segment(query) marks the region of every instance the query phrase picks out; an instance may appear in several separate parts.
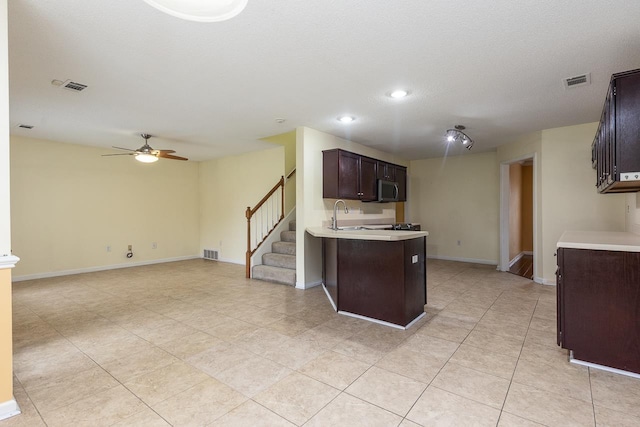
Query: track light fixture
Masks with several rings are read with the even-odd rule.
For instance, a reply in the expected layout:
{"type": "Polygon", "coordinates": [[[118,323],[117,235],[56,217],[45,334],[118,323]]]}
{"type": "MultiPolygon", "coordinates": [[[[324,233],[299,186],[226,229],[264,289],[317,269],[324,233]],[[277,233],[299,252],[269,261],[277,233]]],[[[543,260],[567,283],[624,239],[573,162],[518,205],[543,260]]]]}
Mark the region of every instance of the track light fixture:
{"type": "Polygon", "coordinates": [[[469,150],[473,147],[474,141],[465,133],[462,131],[467,128],[462,125],[455,125],[453,129],[448,129],[445,134],[447,142],[451,143],[454,142],[460,142],[463,146],[469,150]]]}

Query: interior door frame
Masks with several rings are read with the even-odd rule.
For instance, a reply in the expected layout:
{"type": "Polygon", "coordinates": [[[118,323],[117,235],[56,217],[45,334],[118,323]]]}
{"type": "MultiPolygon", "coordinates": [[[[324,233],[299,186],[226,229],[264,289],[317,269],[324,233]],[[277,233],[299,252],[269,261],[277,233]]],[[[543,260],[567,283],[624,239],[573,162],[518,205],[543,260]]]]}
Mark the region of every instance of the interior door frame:
{"type": "Polygon", "coordinates": [[[534,256],[533,269],[533,277],[535,282],[542,283],[542,279],[538,275],[538,261],[541,259],[537,249],[540,247],[538,240],[538,211],[537,164],[538,160],[536,152],[501,162],[500,167],[500,237],[499,241],[500,251],[500,260],[497,269],[504,272],[509,271],[509,212],[510,188],[509,165],[527,160],[533,160],[532,192],[533,196],[533,252],[534,256]]]}

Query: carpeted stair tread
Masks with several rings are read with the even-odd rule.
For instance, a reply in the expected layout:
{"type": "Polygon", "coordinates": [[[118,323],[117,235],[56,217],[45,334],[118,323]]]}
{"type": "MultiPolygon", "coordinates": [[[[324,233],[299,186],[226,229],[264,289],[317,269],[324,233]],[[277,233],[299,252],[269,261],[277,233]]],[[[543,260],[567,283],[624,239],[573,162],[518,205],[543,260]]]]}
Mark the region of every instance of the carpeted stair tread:
{"type": "Polygon", "coordinates": [[[280,236],[282,241],[289,242],[295,242],[296,240],[296,231],[282,231],[280,236]]]}
{"type": "Polygon", "coordinates": [[[262,255],[262,261],[263,265],[267,265],[295,270],[296,266],[296,255],[291,255],[275,253],[267,253],[262,255]]]}
{"type": "Polygon", "coordinates": [[[295,286],[296,278],[296,271],[291,269],[277,267],[266,265],[257,265],[253,267],[253,279],[261,280],[271,282],[288,285],[295,286]]]}
{"type": "Polygon", "coordinates": [[[275,253],[291,255],[295,255],[296,253],[296,243],[294,242],[286,242],[278,241],[280,242],[276,242],[272,243],[272,252],[275,253]]]}

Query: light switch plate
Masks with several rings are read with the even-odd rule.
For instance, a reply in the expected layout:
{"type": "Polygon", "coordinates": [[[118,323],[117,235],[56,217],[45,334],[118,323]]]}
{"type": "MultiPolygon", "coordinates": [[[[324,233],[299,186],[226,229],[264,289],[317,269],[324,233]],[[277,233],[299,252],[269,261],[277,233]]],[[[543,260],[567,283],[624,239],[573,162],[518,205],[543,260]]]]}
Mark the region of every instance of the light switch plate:
{"type": "Polygon", "coordinates": [[[412,262],[413,264],[418,263],[418,255],[413,255],[412,258],[412,262]]]}

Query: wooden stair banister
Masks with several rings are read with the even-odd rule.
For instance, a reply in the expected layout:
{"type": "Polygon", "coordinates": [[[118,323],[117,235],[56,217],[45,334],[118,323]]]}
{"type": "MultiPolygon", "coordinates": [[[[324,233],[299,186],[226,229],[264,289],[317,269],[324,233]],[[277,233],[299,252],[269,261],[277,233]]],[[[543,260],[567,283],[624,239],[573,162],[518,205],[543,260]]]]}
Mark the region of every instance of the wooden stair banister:
{"type": "MultiPolygon", "coordinates": [[[[277,226],[284,218],[284,191],[285,177],[283,176],[275,185],[260,201],[254,208],[247,207],[245,214],[247,221],[247,240],[246,263],[246,277],[250,279],[251,267],[251,257],[255,252],[269,236],[277,226]],[[251,220],[258,212],[262,212],[261,209],[265,203],[266,203],[273,198],[275,193],[277,199],[277,191],[280,190],[280,199],[279,207],[277,207],[277,221],[269,225],[269,230],[263,235],[261,235],[261,239],[258,243],[258,231],[256,225],[256,245],[252,249],[251,226],[251,220]]],[[[273,217],[272,222],[276,219],[273,217]]]]}

